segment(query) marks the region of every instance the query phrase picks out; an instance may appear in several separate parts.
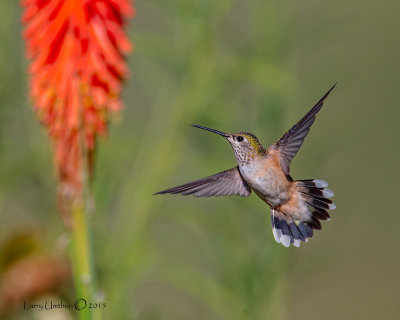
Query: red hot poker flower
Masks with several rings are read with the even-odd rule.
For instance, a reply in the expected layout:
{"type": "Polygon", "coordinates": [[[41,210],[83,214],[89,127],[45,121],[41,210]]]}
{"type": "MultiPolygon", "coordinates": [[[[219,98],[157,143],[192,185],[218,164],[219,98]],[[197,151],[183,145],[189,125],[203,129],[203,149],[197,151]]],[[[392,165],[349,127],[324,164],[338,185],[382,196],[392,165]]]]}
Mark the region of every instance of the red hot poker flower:
{"type": "Polygon", "coordinates": [[[91,172],[93,164],[91,160],[96,143],[96,137],[106,132],[107,119],[110,112],[115,112],[121,109],[121,82],[127,75],[128,71],[124,56],[131,51],[131,44],[123,30],[125,20],[134,15],[134,10],[129,0],[23,0],[24,13],[22,19],[26,27],[24,32],[27,54],[31,62],[29,69],[30,75],[30,92],[39,118],[46,127],[55,144],[55,160],[59,175],[60,183],[72,188],[74,194],[81,192],[82,174],[85,167],[91,172]]]}

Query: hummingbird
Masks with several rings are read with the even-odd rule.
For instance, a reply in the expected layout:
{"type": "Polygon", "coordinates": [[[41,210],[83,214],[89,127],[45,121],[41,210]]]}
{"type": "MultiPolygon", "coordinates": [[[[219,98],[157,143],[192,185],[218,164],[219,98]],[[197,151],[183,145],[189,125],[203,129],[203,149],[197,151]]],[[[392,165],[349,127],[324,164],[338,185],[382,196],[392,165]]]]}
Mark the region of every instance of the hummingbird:
{"type": "Polygon", "coordinates": [[[330,216],[327,210],[334,210],[336,206],[330,199],[334,194],[328,187],[328,182],[318,179],[294,180],[290,175],[290,164],[300,148],[325,100],[336,85],[336,83],[299,121],[276,142],[266,150],[255,135],[249,132],[227,133],[198,125],[191,126],[215,133],[225,138],[231,145],[238,165],[234,168],[223,171],[214,175],[158,192],[154,194],[172,194],[193,195],[199,197],[234,195],[246,197],[250,195],[252,191],[270,207],[270,211],[273,235],[276,242],[288,247],[291,245],[299,247],[302,240],[306,242],[313,236],[313,231],[322,229],[320,220],[330,220],[330,216]]]}

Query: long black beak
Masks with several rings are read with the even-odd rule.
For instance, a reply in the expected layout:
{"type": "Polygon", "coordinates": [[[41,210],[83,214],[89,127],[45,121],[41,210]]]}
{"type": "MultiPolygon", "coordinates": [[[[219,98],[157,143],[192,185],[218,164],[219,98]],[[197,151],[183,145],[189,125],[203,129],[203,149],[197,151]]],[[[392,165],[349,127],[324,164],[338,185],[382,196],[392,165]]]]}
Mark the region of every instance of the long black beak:
{"type": "Polygon", "coordinates": [[[198,125],[194,125],[194,124],[191,126],[198,128],[209,131],[216,133],[226,138],[228,138],[228,135],[226,133],[216,130],[202,126],[198,125]]]}

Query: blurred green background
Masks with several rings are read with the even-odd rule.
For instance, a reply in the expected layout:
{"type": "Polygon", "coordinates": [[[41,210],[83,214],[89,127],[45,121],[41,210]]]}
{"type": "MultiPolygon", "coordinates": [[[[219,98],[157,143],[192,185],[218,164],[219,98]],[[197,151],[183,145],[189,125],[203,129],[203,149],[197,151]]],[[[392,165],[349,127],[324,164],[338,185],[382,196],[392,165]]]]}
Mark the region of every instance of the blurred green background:
{"type": "MultiPolygon", "coordinates": [[[[142,1],[136,0],[137,17],[130,22],[129,33],[137,48],[128,60],[132,73],[124,92],[125,110],[112,121],[108,138],[101,141],[97,156],[96,174],[93,189],[96,207],[93,219],[96,269],[107,307],[103,313],[106,319],[400,319],[399,234],[400,217],[397,206],[400,196],[398,166],[400,156],[398,122],[400,55],[398,1],[329,1],[201,0],[142,1]],[[156,191],[218,172],[236,165],[230,146],[220,137],[189,127],[194,123],[225,131],[251,131],[266,145],[273,143],[313,105],[336,80],[339,84],[329,98],[292,166],[292,175],[295,179],[318,178],[329,181],[338,208],[310,242],[298,248],[287,249],[273,241],[268,207],[253,195],[249,198],[232,197],[203,199],[177,196],[152,196],[156,191]]],[[[49,140],[37,121],[29,103],[23,43],[21,39],[20,9],[15,1],[0,2],[0,221],[1,273],[13,257],[30,250],[58,256],[65,246],[64,230],[56,206],[56,183],[49,140]]],[[[12,319],[48,319],[37,311],[24,311],[19,305],[4,317],[12,319]]],[[[55,295],[72,300],[72,285],[67,283],[55,295]]],[[[61,319],[75,318],[74,313],[56,315],[61,319]]]]}

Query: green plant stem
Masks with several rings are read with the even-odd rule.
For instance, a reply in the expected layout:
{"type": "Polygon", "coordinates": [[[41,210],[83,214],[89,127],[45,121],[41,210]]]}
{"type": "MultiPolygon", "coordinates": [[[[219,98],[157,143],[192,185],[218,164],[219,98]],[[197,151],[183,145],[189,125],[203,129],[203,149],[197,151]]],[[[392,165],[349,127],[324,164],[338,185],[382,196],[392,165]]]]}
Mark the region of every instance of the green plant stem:
{"type": "MultiPolygon", "coordinates": [[[[73,206],[72,210],[73,226],[71,233],[71,248],[70,252],[76,293],[75,301],[81,298],[86,299],[87,305],[83,310],[77,311],[79,315],[79,320],[99,319],[100,315],[100,312],[93,312],[93,309],[89,309],[89,302],[95,302],[93,298],[95,283],[95,278],[93,270],[93,263],[90,236],[91,235],[89,227],[87,213],[83,204],[73,206]]],[[[81,300],[79,306],[84,305],[84,301],[81,300]]]]}

